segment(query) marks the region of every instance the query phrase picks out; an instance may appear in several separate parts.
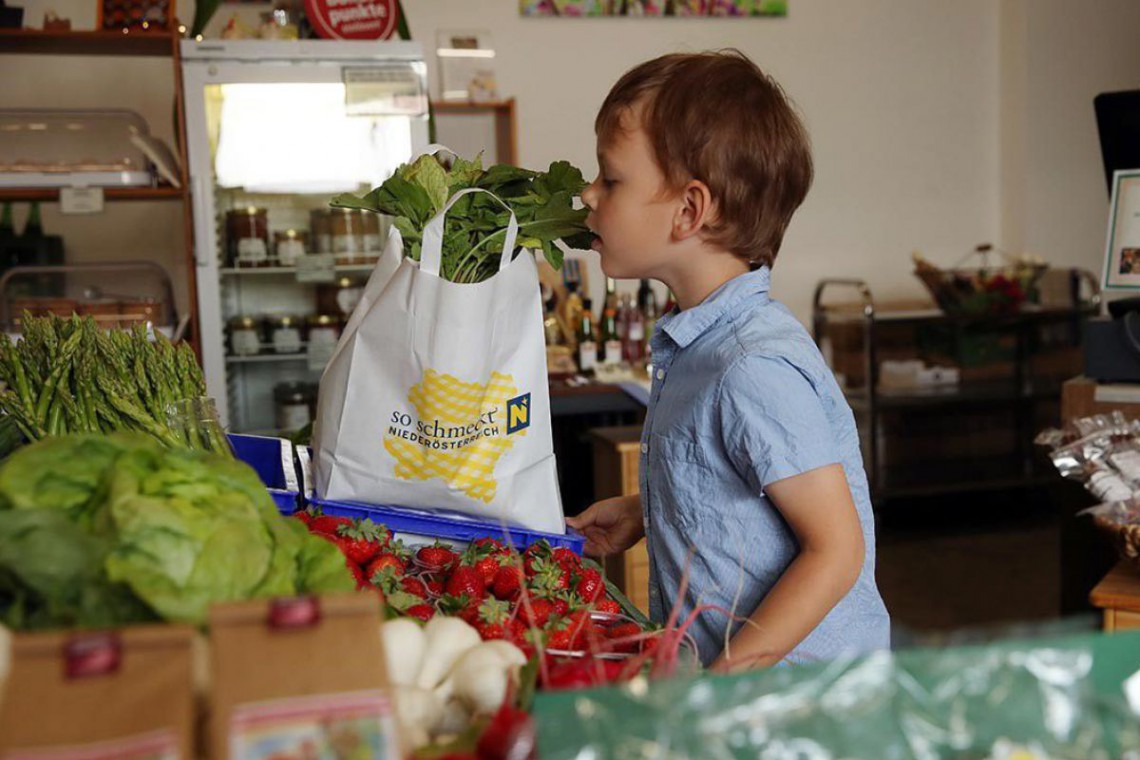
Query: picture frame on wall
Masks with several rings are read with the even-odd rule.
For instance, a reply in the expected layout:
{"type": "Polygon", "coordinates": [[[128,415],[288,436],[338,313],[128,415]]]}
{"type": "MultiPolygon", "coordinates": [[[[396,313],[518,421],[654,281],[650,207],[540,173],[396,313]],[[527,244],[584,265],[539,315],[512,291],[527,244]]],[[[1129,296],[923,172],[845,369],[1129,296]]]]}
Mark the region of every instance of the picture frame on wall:
{"type": "Polygon", "coordinates": [[[1114,173],[1108,227],[1103,285],[1104,289],[1140,290],[1140,169],[1119,170],[1114,173]]]}

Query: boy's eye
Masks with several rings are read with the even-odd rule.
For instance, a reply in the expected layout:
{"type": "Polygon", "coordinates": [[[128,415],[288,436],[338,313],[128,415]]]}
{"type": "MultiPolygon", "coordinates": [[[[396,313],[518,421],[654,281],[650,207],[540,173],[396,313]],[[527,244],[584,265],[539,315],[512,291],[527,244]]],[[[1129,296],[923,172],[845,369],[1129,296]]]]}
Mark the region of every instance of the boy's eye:
{"type": "Polygon", "coordinates": [[[616,184],[616,180],[607,177],[603,177],[602,181],[604,186],[608,188],[616,184]]]}

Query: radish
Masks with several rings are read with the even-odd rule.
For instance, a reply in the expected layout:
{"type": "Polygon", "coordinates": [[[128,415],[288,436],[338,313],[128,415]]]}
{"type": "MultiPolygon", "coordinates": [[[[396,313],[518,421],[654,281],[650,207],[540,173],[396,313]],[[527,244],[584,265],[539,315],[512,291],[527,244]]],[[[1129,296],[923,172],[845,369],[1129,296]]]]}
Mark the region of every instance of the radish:
{"type": "Polygon", "coordinates": [[[505,698],[510,684],[517,679],[517,672],[526,662],[526,656],[515,645],[502,641],[492,641],[483,643],[467,652],[456,664],[449,678],[454,687],[454,696],[479,715],[492,715],[499,707],[505,698]]]}
{"type": "Polygon", "coordinates": [[[425,653],[426,639],[424,631],[420,625],[407,618],[400,618],[382,624],[380,630],[388,677],[391,683],[398,686],[413,686],[420,674],[425,653]]]}
{"type": "Polygon", "coordinates": [[[425,689],[433,689],[444,679],[455,664],[465,653],[481,643],[481,638],[474,628],[461,619],[442,616],[435,616],[424,628],[425,643],[424,658],[416,684],[425,689]]]}
{"type": "Polygon", "coordinates": [[[415,749],[428,744],[431,736],[443,717],[443,706],[429,690],[414,687],[404,687],[395,691],[395,710],[398,723],[407,742],[415,749]]]}

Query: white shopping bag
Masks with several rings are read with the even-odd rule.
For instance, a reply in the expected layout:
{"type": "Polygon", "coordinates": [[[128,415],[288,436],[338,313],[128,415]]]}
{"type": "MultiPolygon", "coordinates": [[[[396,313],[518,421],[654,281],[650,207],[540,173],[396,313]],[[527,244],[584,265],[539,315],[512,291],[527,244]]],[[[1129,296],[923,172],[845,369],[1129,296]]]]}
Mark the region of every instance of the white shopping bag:
{"type": "Polygon", "coordinates": [[[478,284],[457,284],[439,278],[445,213],[464,194],[487,191],[470,189],[458,192],[424,230],[420,264],[404,258],[400,233],[394,229],[321,381],[313,440],[317,494],[325,499],[454,511],[487,520],[558,534],[565,532],[552,440],[540,289],[535,258],[526,251],[510,261],[518,229],[512,213],[498,274],[478,284]]]}

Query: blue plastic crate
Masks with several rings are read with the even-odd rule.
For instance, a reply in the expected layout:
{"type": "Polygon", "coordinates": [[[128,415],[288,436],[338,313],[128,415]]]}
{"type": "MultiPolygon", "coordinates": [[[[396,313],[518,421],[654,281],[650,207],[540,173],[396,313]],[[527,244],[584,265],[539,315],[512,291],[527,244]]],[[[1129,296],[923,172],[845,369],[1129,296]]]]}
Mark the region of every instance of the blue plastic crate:
{"type": "Polygon", "coordinates": [[[290,515],[300,508],[301,496],[294,460],[294,450],[291,442],[280,438],[235,434],[229,434],[228,437],[236,457],[254,469],[266,486],[281,514],[290,515]]]}
{"type": "Polygon", "coordinates": [[[477,520],[458,513],[439,511],[428,511],[399,507],[390,507],[349,502],[330,501],[311,497],[308,502],[330,515],[367,519],[384,525],[408,545],[426,544],[437,540],[464,545],[481,538],[493,538],[510,544],[520,551],[539,540],[544,539],[555,548],[563,547],[582,555],[585,539],[580,533],[569,528],[564,536],[477,520]]]}

